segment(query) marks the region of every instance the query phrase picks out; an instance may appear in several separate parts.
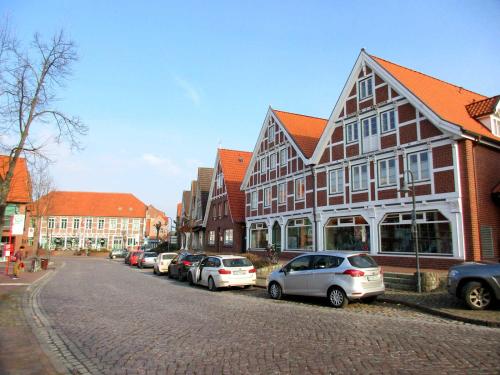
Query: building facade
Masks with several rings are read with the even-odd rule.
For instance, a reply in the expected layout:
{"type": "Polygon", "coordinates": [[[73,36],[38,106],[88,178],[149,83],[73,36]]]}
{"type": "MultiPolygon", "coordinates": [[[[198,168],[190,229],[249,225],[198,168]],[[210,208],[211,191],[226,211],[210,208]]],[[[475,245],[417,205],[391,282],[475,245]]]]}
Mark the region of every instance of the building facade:
{"type": "Polygon", "coordinates": [[[124,193],[74,192],[66,192],[54,191],[41,198],[41,204],[47,207],[46,214],[40,218],[40,231],[38,240],[42,247],[65,250],[89,248],[100,250],[107,250],[117,248],[125,248],[132,249],[143,243],[146,226],[146,218],[147,206],[133,195],[124,193]]]}
{"type": "Polygon", "coordinates": [[[245,195],[240,189],[241,184],[250,159],[252,154],[248,152],[223,149],[219,149],[217,155],[213,171],[209,196],[204,218],[205,236],[205,251],[221,253],[239,253],[246,250],[245,213],[245,195]]]}
{"type": "Polygon", "coordinates": [[[192,201],[191,217],[191,221],[193,233],[192,249],[196,251],[202,251],[204,247],[205,228],[203,224],[210,188],[211,180],[213,172],[213,168],[198,168],[196,190],[196,192],[192,201]]]}
{"type": "Polygon", "coordinates": [[[494,190],[500,181],[498,166],[500,159],[500,123],[498,97],[489,98],[375,57],[362,50],[328,122],[318,138],[301,129],[302,137],[315,143],[313,155],[307,156],[299,136],[287,130],[287,118],[280,119],[280,111],[269,111],[242,187],[245,191],[249,249],[261,249],[266,241],[278,244],[289,254],[309,250],[346,250],[365,251],[376,257],[380,264],[411,266],[415,264],[411,231],[413,206],[412,195],[416,198],[416,219],[418,246],[423,267],[444,268],[465,260],[499,260],[500,210],[494,199],[494,190]],[[294,158],[294,152],[299,156],[294,163],[286,162],[286,170],[274,166],[281,154],[282,138],[297,148],[288,146],[288,158],[294,158]]]}
{"type": "Polygon", "coordinates": [[[144,237],[148,239],[156,239],[162,241],[166,241],[168,237],[169,229],[169,224],[168,219],[163,211],[160,210],[149,204],[146,211],[146,219],[145,232],[144,237]]]}

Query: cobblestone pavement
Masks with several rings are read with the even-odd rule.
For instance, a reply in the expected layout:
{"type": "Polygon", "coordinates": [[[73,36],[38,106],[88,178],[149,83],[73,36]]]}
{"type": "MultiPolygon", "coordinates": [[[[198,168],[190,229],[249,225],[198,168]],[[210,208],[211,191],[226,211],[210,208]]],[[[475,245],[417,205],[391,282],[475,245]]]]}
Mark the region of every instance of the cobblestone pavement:
{"type": "Polygon", "coordinates": [[[186,284],[156,276],[149,270],[131,269],[122,262],[99,259],[69,260],[43,288],[38,297],[42,312],[54,335],[66,343],[66,351],[75,351],[74,373],[84,373],[89,369],[107,374],[229,374],[252,373],[270,374],[287,373],[297,374],[384,373],[450,373],[491,374],[500,372],[500,329],[476,326],[434,317],[402,307],[380,303],[372,305],[353,303],[341,311],[327,307],[323,300],[292,298],[280,302],[266,299],[264,290],[210,292],[204,288],[190,287],[186,284]]]}

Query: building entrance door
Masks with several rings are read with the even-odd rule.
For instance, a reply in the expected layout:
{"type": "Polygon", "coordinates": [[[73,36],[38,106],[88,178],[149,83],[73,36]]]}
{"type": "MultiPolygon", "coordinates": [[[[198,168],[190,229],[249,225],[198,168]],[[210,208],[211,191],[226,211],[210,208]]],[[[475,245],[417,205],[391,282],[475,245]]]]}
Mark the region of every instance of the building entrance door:
{"type": "Polygon", "coordinates": [[[277,251],[281,251],[281,226],[277,223],[279,222],[275,222],[272,228],[272,244],[274,244],[277,251]]]}

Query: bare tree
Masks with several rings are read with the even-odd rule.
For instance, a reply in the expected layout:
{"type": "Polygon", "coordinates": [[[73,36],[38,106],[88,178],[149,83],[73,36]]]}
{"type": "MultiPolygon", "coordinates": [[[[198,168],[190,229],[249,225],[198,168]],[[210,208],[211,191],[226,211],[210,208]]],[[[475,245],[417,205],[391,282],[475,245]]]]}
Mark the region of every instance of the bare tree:
{"type": "Polygon", "coordinates": [[[30,217],[34,219],[34,235],[36,250],[39,250],[39,239],[41,235],[41,226],[42,218],[46,217],[51,208],[52,198],[51,192],[55,191],[55,186],[52,178],[49,172],[49,161],[45,159],[35,159],[30,165],[30,181],[32,196],[32,203],[30,206],[30,217]]]}
{"type": "Polygon", "coordinates": [[[69,116],[55,107],[58,100],[56,93],[63,86],[71,74],[71,67],[77,60],[76,48],[73,42],[67,39],[61,30],[46,43],[38,34],[34,35],[33,41],[27,50],[23,50],[15,40],[7,34],[9,30],[5,27],[0,30],[0,151],[10,156],[6,173],[0,176],[0,224],[3,220],[7,198],[16,164],[20,156],[40,158],[47,158],[46,148],[49,144],[66,142],[74,149],[80,149],[79,137],[87,133],[88,129],[78,117],[69,116]]]}

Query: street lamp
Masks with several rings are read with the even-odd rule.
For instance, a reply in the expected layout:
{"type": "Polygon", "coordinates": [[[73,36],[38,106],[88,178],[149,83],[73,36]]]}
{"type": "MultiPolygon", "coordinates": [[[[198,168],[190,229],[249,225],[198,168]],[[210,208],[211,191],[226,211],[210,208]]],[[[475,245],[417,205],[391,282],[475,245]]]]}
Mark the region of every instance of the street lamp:
{"type": "Polygon", "coordinates": [[[412,192],[412,221],[411,225],[412,239],[413,250],[415,254],[416,260],[417,284],[417,289],[418,293],[421,293],[421,283],[420,264],[419,260],[418,239],[418,233],[416,219],[416,207],[415,192],[414,175],[411,170],[405,170],[404,173],[405,178],[407,174],[410,176],[411,188],[407,185],[406,177],[403,187],[398,190],[402,193],[406,193],[412,192]]]}

